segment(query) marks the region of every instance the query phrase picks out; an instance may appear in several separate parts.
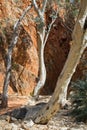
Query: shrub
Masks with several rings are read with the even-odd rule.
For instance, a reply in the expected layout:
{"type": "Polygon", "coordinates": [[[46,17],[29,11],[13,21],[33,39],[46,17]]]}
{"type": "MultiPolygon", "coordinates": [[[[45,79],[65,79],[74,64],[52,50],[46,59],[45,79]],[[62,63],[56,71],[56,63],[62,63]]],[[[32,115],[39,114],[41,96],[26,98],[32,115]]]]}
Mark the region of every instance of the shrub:
{"type": "Polygon", "coordinates": [[[74,83],[72,83],[72,84],[74,91],[74,92],[71,98],[72,102],[72,107],[73,105],[72,109],[72,112],[71,113],[75,118],[76,120],[80,122],[81,121],[85,122],[86,120],[87,122],[87,75],[86,78],[83,80],[79,80],[74,83]]]}

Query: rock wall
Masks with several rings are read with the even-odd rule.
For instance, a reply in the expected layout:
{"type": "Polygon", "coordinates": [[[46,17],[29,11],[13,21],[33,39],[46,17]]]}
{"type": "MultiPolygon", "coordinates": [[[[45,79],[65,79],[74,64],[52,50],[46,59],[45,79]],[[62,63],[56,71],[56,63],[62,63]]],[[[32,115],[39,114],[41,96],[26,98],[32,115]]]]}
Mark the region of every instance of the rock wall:
{"type": "Polygon", "coordinates": [[[69,44],[70,39],[71,41],[71,36],[69,32],[69,30],[68,32],[61,23],[60,18],[58,18],[55,23],[51,31],[47,44],[45,50],[45,58],[47,73],[47,78],[45,86],[45,92],[50,94],[51,93],[53,92],[56,85],[56,82],[61,71],[63,67],[69,52],[70,45],[69,44]]]}
{"type": "MultiPolygon", "coordinates": [[[[32,8],[21,23],[21,31],[19,37],[18,42],[13,51],[12,66],[12,70],[9,88],[9,93],[11,94],[15,92],[19,94],[25,95],[29,95],[33,90],[37,82],[39,64],[38,59],[37,35],[36,31],[36,27],[32,19],[31,18],[32,14],[35,15],[34,9],[32,8]]],[[[59,75],[63,67],[69,52],[70,47],[69,43],[71,39],[71,33],[69,29],[64,25],[62,20],[59,16],[58,18],[53,26],[48,40],[45,49],[45,60],[47,72],[47,77],[44,89],[40,92],[43,94],[49,94],[53,92],[59,75]]],[[[22,13],[25,8],[29,5],[31,1],[27,0],[10,0],[8,1],[4,0],[0,0],[0,92],[2,92],[4,79],[5,73],[5,64],[7,49],[12,37],[14,23],[16,22],[22,13]]],[[[75,73],[72,79],[72,80],[76,80],[77,78],[82,77],[84,68],[82,64],[83,64],[82,60],[81,60],[76,72],[75,73]]],[[[48,10],[46,19],[48,24],[51,20],[49,16],[49,12],[48,10]]],[[[60,16],[63,18],[63,16],[64,10],[63,9],[60,16]]],[[[84,53],[83,57],[85,57],[84,55],[87,53],[84,53]]]]}
{"type": "MultiPolygon", "coordinates": [[[[38,61],[37,46],[37,42],[36,31],[34,23],[30,20],[30,16],[28,13],[27,15],[24,19],[21,25],[21,31],[19,37],[18,42],[13,51],[12,66],[11,80],[9,88],[9,93],[13,93],[13,90],[18,93],[24,95],[28,95],[32,92],[36,82],[36,80],[38,73],[38,61]]],[[[20,15],[21,15],[23,11],[30,3],[29,1],[19,0],[8,0],[10,1],[1,0],[0,3],[0,90],[2,91],[4,79],[5,73],[5,61],[6,57],[7,49],[10,43],[12,36],[13,31],[13,27],[15,23],[18,19],[20,15]]],[[[30,13],[32,12],[33,14],[34,10],[32,8],[30,13]]]]}

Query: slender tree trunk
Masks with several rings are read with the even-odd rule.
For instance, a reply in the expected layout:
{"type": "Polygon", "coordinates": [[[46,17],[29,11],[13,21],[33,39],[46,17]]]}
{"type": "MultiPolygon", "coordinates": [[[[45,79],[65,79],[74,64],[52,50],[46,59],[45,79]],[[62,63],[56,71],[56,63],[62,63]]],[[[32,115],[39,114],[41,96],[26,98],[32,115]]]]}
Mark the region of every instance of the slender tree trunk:
{"type": "Polygon", "coordinates": [[[80,9],[78,18],[73,32],[73,39],[72,44],[67,60],[63,69],[58,79],[55,90],[52,97],[51,98],[47,105],[38,112],[34,117],[34,121],[35,123],[39,123],[43,124],[47,123],[52,116],[58,111],[60,110],[61,106],[62,105],[64,100],[66,99],[67,91],[68,84],[69,84],[73,74],[74,74],[75,71],[80,59],[82,54],[84,50],[87,46],[87,29],[84,30],[85,21],[87,17],[87,0],[81,0],[81,7],[80,9]]]}
{"type": "Polygon", "coordinates": [[[39,8],[37,4],[36,0],[33,0],[33,2],[34,8],[39,18],[39,24],[37,26],[37,30],[38,40],[38,44],[39,58],[39,80],[34,90],[34,94],[33,95],[35,99],[39,99],[38,98],[40,91],[43,87],[45,83],[46,79],[46,70],[44,60],[44,51],[45,43],[44,45],[45,33],[46,25],[44,17],[45,13],[45,11],[47,4],[47,0],[43,0],[42,4],[42,8],[39,8]]]}
{"type": "Polygon", "coordinates": [[[7,57],[6,62],[6,73],[4,82],[3,89],[2,99],[1,106],[4,108],[8,106],[8,87],[10,79],[11,72],[12,60],[11,62],[12,58],[12,54],[14,46],[17,44],[18,39],[20,31],[20,27],[19,29],[20,25],[20,23],[23,19],[27,12],[31,9],[32,5],[31,5],[27,7],[20,18],[19,19],[14,26],[14,30],[12,40],[10,46],[8,47],[8,51],[7,55],[6,59],[7,57]]]}
{"type": "Polygon", "coordinates": [[[36,87],[35,86],[34,93],[34,97],[36,97],[36,100],[38,98],[40,91],[43,87],[45,83],[46,79],[46,69],[44,59],[44,46],[45,48],[44,43],[44,39],[45,33],[44,35],[45,31],[45,27],[41,27],[43,28],[38,31],[39,32],[38,37],[38,46],[39,56],[38,54],[39,58],[39,80],[36,87]]]}
{"type": "Polygon", "coordinates": [[[4,82],[3,91],[2,99],[2,103],[1,104],[3,108],[4,106],[4,108],[8,106],[8,87],[10,79],[11,72],[10,74],[11,70],[11,66],[12,52],[14,47],[17,42],[17,41],[19,34],[19,30],[18,32],[17,27],[14,32],[13,37],[11,43],[10,47],[9,45],[8,53],[6,59],[6,74],[4,82]]]}

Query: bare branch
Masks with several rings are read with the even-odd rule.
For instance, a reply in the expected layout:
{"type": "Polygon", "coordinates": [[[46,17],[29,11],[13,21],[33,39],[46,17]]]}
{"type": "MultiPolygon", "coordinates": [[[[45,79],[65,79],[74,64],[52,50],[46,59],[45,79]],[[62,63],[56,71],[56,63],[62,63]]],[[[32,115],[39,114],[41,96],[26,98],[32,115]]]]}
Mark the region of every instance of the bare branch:
{"type": "Polygon", "coordinates": [[[46,7],[47,5],[47,1],[49,0],[45,0],[43,1],[42,12],[44,15],[46,7]]]}
{"type": "Polygon", "coordinates": [[[71,32],[74,30],[72,29],[68,26],[61,20],[61,25],[71,32]]]}
{"type": "Polygon", "coordinates": [[[33,0],[33,5],[35,9],[35,10],[40,17],[41,17],[42,14],[41,11],[38,6],[36,0],[33,0]]]}
{"type": "Polygon", "coordinates": [[[44,18],[43,14],[39,8],[36,2],[36,0],[33,0],[33,5],[35,9],[35,10],[43,23],[44,23],[44,18]]]}
{"type": "Polygon", "coordinates": [[[17,27],[18,28],[19,25],[25,16],[27,12],[31,9],[33,5],[32,4],[28,6],[20,17],[19,19],[14,26],[14,31],[17,27]]]}
{"type": "Polygon", "coordinates": [[[36,0],[33,0],[33,4],[35,9],[37,13],[39,12],[39,8],[37,4],[36,0]]]}
{"type": "Polygon", "coordinates": [[[54,13],[57,13],[55,14],[55,18],[52,18],[52,20],[50,24],[47,26],[49,26],[48,29],[46,36],[45,35],[44,46],[45,46],[49,35],[50,33],[50,29],[51,31],[52,26],[56,20],[58,13],[58,11],[54,13]]]}

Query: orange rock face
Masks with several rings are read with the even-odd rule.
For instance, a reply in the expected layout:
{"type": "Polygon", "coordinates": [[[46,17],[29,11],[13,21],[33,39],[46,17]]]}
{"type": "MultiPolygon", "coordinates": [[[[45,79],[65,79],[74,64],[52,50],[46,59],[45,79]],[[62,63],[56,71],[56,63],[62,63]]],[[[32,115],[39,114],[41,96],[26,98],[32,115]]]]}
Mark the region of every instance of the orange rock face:
{"type": "MultiPolygon", "coordinates": [[[[33,90],[36,84],[36,81],[38,74],[39,63],[38,58],[37,36],[36,27],[32,19],[31,18],[32,14],[35,15],[35,14],[33,7],[25,17],[21,24],[21,31],[19,37],[18,42],[13,51],[12,66],[11,80],[9,86],[9,92],[11,95],[14,91],[22,95],[29,95],[33,90]]],[[[47,72],[47,78],[44,89],[43,88],[42,93],[47,94],[49,94],[53,92],[59,75],[63,67],[65,62],[68,55],[69,49],[70,47],[69,42],[71,39],[71,34],[62,23],[60,18],[58,18],[53,26],[53,27],[50,33],[45,49],[45,60],[47,72]]],[[[8,46],[10,43],[12,36],[13,30],[13,26],[20,16],[25,8],[30,4],[30,0],[4,0],[0,0],[0,92],[2,92],[3,85],[5,74],[5,62],[6,58],[5,58],[7,51],[8,46]]],[[[79,75],[83,75],[82,74],[81,64],[74,76],[73,79],[76,79],[79,75]]],[[[49,15],[48,17],[49,13],[48,11],[47,18],[47,22],[51,21],[49,15]]],[[[63,14],[59,15],[63,17],[63,14]]]]}
{"type": "MultiPolygon", "coordinates": [[[[38,63],[37,44],[37,39],[35,26],[33,22],[31,22],[29,14],[23,19],[21,30],[19,37],[18,42],[13,51],[12,66],[11,80],[9,88],[9,93],[12,93],[12,89],[13,90],[18,93],[24,95],[29,95],[33,90],[35,86],[36,80],[36,78],[38,74],[38,63]]],[[[5,58],[8,46],[10,43],[12,36],[13,31],[13,27],[15,23],[18,19],[20,15],[21,15],[23,11],[30,3],[29,1],[19,0],[18,1],[14,0],[4,1],[6,0],[1,0],[0,3],[0,51],[1,49],[0,54],[0,90],[2,91],[4,79],[5,73],[5,66],[4,61],[5,63],[5,58]]],[[[33,9],[31,11],[33,14],[33,9]]]]}

